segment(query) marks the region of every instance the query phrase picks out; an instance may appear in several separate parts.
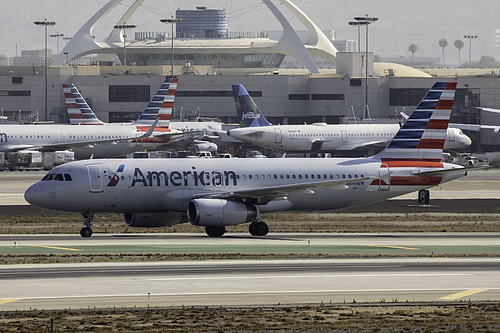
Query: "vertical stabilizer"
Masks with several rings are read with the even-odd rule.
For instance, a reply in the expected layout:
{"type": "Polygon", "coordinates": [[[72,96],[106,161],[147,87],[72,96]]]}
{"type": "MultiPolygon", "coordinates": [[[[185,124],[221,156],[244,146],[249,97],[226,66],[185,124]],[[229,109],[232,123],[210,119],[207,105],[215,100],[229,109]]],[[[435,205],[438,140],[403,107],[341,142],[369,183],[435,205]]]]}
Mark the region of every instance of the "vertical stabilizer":
{"type": "Polygon", "coordinates": [[[383,161],[400,160],[423,160],[431,162],[439,162],[441,158],[456,88],[456,82],[437,82],[426,94],[412,114],[401,128],[393,139],[385,149],[375,156],[383,161]]]}
{"type": "Polygon", "coordinates": [[[164,82],[139,118],[135,121],[134,125],[150,127],[158,116],[160,118],[156,128],[168,128],[170,123],[176,91],[177,88],[178,78],[168,77],[164,82]]]}
{"type": "Polygon", "coordinates": [[[250,127],[269,126],[273,124],[269,123],[256,104],[246,90],[243,85],[239,84],[240,85],[232,85],[233,92],[235,101],[238,118],[240,127],[250,127]]]}
{"type": "Polygon", "coordinates": [[[88,104],[82,96],[76,87],[72,84],[63,84],[63,88],[67,109],[69,119],[71,125],[101,125],[104,123],[98,119],[88,104]]]}

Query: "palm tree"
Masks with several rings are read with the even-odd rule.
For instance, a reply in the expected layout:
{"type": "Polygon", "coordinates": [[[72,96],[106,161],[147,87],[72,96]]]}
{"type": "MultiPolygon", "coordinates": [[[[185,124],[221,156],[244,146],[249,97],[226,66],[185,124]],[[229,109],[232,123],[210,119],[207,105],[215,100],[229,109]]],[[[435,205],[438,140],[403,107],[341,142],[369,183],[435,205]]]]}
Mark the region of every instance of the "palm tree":
{"type": "Polygon", "coordinates": [[[449,44],[448,43],[446,39],[441,39],[438,43],[440,44],[438,45],[442,48],[443,58],[443,67],[445,64],[444,55],[444,51],[445,47],[449,44]]]}
{"type": "Polygon", "coordinates": [[[461,60],[460,53],[461,49],[464,45],[464,42],[460,40],[457,40],[454,42],[454,46],[458,49],[458,53],[459,65],[461,65],[461,60]]]}
{"type": "Polygon", "coordinates": [[[414,58],[414,54],[417,50],[418,48],[415,44],[411,44],[409,47],[409,50],[412,54],[412,63],[413,65],[414,58]]]}

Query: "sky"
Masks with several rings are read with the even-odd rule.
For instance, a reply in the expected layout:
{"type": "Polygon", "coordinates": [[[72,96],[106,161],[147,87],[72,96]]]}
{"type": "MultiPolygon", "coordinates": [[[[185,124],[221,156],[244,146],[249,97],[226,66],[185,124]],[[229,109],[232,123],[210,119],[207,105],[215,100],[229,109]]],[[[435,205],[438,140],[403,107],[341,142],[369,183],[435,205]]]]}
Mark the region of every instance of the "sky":
{"type": "MultiPolygon", "coordinates": [[[[460,39],[466,44],[461,51],[461,62],[468,61],[469,43],[463,38],[463,34],[471,34],[480,36],[472,42],[472,60],[478,60],[480,56],[487,55],[500,60],[500,46],[495,48],[495,29],[499,29],[500,39],[500,21],[497,16],[500,11],[500,0],[478,0],[474,1],[456,0],[420,0],[416,1],[394,0],[293,0],[323,31],[336,31],[336,39],[346,39],[357,40],[357,29],[347,24],[356,16],[368,15],[378,17],[379,21],[369,26],[369,50],[382,57],[410,57],[409,46],[414,43],[418,47],[414,57],[436,57],[442,60],[442,50],[438,43],[442,38],[448,41],[444,60],[446,65],[458,65],[458,50],[454,45],[455,40],[460,39]]],[[[55,26],[49,29],[49,34],[61,33],[71,37],[98,9],[100,9],[108,0],[0,0],[1,7],[0,34],[0,53],[10,57],[20,55],[21,50],[44,49],[44,35],[43,28],[33,25],[34,21],[46,19],[57,22],[55,26]]],[[[229,15],[229,30],[233,32],[252,31],[280,31],[281,26],[264,4],[257,0],[146,0],[128,23],[139,26],[135,31],[169,31],[158,19],[173,16],[178,8],[193,9],[197,6],[204,6],[208,8],[225,9],[229,15]]],[[[97,39],[105,39],[115,23],[134,0],[123,0],[121,4],[110,14],[103,19],[96,28],[95,34],[97,39]]],[[[305,30],[301,23],[290,16],[285,7],[283,11],[297,30],[305,30]]],[[[49,38],[48,47],[56,51],[56,38],[49,38]]],[[[361,43],[364,51],[364,30],[362,30],[361,43]]],[[[64,48],[64,41],[60,40],[60,49],[64,48]]],[[[279,0],[273,0],[277,5],[279,0]]]]}

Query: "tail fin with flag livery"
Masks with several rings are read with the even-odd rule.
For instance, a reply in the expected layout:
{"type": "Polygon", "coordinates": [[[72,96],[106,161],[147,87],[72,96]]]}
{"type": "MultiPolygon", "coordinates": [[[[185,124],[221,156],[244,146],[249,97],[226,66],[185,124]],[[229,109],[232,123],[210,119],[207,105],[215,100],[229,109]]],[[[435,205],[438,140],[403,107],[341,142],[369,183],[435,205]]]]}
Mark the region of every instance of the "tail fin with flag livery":
{"type": "Polygon", "coordinates": [[[433,86],[427,93],[421,101],[415,110],[398,132],[394,138],[384,150],[375,156],[384,162],[388,162],[396,160],[437,162],[441,161],[442,153],[456,88],[457,82],[437,82],[433,86]]]}
{"type": "Polygon", "coordinates": [[[103,122],[98,119],[95,114],[80,93],[76,87],[72,84],[63,84],[63,88],[67,109],[69,119],[71,125],[103,125],[103,122]]]}
{"type": "Polygon", "coordinates": [[[176,91],[177,88],[178,78],[174,77],[168,77],[156,93],[144,111],[134,123],[136,126],[143,127],[150,127],[157,117],[160,119],[156,128],[168,128],[170,123],[176,91]]]}

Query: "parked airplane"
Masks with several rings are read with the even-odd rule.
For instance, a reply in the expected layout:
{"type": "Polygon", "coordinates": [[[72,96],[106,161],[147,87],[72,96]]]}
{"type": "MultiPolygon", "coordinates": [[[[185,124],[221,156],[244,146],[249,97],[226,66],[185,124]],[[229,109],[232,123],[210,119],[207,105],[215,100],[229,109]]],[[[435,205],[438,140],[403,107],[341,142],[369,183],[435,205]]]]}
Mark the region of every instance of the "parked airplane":
{"type": "MultiPolygon", "coordinates": [[[[229,136],[260,146],[288,152],[344,151],[378,146],[380,149],[387,145],[400,128],[400,124],[336,124],[316,123],[309,125],[283,125],[273,126],[267,120],[246,90],[242,85],[232,85],[240,127],[226,131],[229,136]]],[[[471,143],[471,139],[458,128],[447,128],[444,149],[460,149],[468,147],[471,143]]]]}
{"type": "MultiPolygon", "coordinates": [[[[184,136],[183,132],[171,131],[168,127],[169,116],[159,117],[156,121],[158,110],[164,109],[171,110],[174,96],[168,92],[171,84],[168,78],[148,106],[142,117],[135,124],[123,124],[119,126],[85,126],[73,126],[65,124],[47,125],[0,125],[0,152],[7,152],[28,149],[43,151],[51,151],[72,149],[75,153],[75,158],[87,158],[93,155],[95,158],[117,156],[164,144],[174,137],[184,136]],[[150,128],[151,132],[145,135],[150,128]]],[[[71,88],[67,87],[65,93],[66,97],[72,96],[71,108],[79,108],[90,109],[84,100],[79,99],[77,94],[73,95],[71,88]]],[[[93,121],[89,114],[78,116],[82,123],[93,121]]]]}
{"type": "MultiPolygon", "coordinates": [[[[148,109],[140,116],[138,121],[141,120],[141,126],[147,125],[151,125],[157,114],[164,119],[169,121],[166,127],[175,132],[183,132],[185,136],[180,136],[166,143],[172,146],[180,146],[184,147],[191,144],[196,144],[205,150],[216,151],[218,146],[205,140],[218,140],[222,132],[225,136],[225,131],[222,130],[222,123],[213,121],[207,122],[200,121],[198,122],[170,121],[170,117],[172,112],[172,106],[152,112],[148,109]],[[148,111],[148,117],[143,116],[148,111]]],[[[125,125],[122,123],[106,123],[98,119],[94,112],[89,106],[75,85],[71,84],[63,84],[69,119],[71,125],[103,125],[120,126],[125,125]]],[[[170,85],[168,95],[172,102],[175,96],[178,79],[174,77],[174,82],[170,85]]],[[[161,124],[157,128],[162,129],[161,124]]]]}
{"type": "Polygon", "coordinates": [[[371,203],[434,186],[467,175],[463,166],[440,162],[457,82],[437,82],[429,91],[411,116],[384,150],[371,158],[267,159],[183,159],[122,160],[118,159],[77,161],[53,168],[44,178],[27,189],[25,199],[31,204],[41,208],[62,211],[81,212],[87,219],[80,233],[84,237],[92,236],[91,222],[95,212],[122,212],[126,224],[133,227],[150,227],[169,226],[188,221],[197,226],[205,226],[208,236],[223,236],[226,226],[250,222],[249,230],[252,235],[266,235],[269,229],[266,223],[261,221],[261,214],[286,210],[310,211],[335,209],[371,203]]]}

